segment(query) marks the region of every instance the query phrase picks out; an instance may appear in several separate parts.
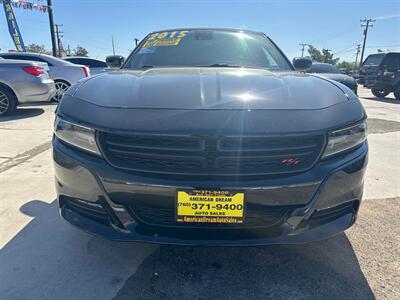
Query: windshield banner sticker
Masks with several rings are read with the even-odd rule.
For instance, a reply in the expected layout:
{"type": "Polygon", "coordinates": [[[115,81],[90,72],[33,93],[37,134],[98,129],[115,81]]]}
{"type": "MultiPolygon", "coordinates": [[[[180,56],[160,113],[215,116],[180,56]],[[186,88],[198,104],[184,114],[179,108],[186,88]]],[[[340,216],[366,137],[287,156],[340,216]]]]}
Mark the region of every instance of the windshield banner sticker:
{"type": "Polygon", "coordinates": [[[187,35],[188,31],[173,31],[171,32],[163,32],[151,34],[144,44],[139,52],[140,53],[152,53],[155,51],[155,47],[166,46],[175,46],[179,44],[183,38],[187,35]]]}

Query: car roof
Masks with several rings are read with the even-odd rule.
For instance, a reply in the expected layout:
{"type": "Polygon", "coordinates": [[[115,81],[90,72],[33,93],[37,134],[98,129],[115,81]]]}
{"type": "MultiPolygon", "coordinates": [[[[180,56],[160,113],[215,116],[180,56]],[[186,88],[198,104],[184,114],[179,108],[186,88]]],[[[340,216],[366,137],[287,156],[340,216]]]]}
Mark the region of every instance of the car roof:
{"type": "Polygon", "coordinates": [[[156,33],[168,31],[185,31],[204,30],[210,30],[221,31],[240,32],[246,32],[260,34],[264,34],[264,33],[256,31],[246,29],[236,28],[223,28],[203,27],[189,27],[187,28],[174,28],[159,30],[153,31],[150,33],[156,33]]]}
{"type": "Polygon", "coordinates": [[[380,55],[395,54],[400,54],[400,52],[396,52],[391,51],[387,52],[379,52],[371,53],[367,56],[374,55],[380,55]]]}
{"type": "Polygon", "coordinates": [[[78,58],[79,59],[88,59],[98,61],[105,62],[99,59],[92,58],[83,56],[67,56],[62,58],[63,60],[72,59],[78,58]]]}
{"type": "Polygon", "coordinates": [[[17,55],[18,56],[26,56],[39,57],[43,57],[49,60],[51,63],[56,64],[73,64],[69,62],[53,56],[42,53],[26,52],[6,52],[4,53],[0,53],[1,56],[17,55]]]}
{"type": "Polygon", "coordinates": [[[312,64],[317,65],[329,65],[334,66],[332,64],[320,62],[314,62],[313,60],[312,64]]]}
{"type": "Polygon", "coordinates": [[[20,52],[17,51],[13,52],[9,52],[1,53],[1,55],[17,55],[34,56],[42,56],[49,57],[53,58],[53,56],[48,55],[44,53],[28,52],[20,52]]]}

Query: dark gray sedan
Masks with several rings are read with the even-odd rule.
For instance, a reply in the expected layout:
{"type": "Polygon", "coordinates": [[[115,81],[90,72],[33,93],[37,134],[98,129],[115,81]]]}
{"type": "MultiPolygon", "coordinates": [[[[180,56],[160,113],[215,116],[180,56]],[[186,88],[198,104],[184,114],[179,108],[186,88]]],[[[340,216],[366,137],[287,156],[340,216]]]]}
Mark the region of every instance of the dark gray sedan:
{"type": "Polygon", "coordinates": [[[331,80],[333,80],[345,85],[349,88],[356,94],[357,94],[357,84],[356,80],[352,77],[343,73],[333,65],[327,63],[323,63],[313,62],[311,68],[306,72],[310,73],[317,74],[331,80]]]}
{"type": "Polygon", "coordinates": [[[75,84],[66,92],[57,110],[53,143],[57,195],[62,217],[74,225],[88,232],[116,240],[195,245],[249,245],[309,242],[334,235],[350,227],[355,221],[362,198],[364,173],[367,163],[366,114],[356,95],[344,85],[318,76],[296,72],[310,67],[311,61],[303,58],[295,60],[294,67],[276,45],[264,34],[250,31],[219,29],[176,29],[150,33],[126,60],[121,69],[82,80],[75,84]]]}

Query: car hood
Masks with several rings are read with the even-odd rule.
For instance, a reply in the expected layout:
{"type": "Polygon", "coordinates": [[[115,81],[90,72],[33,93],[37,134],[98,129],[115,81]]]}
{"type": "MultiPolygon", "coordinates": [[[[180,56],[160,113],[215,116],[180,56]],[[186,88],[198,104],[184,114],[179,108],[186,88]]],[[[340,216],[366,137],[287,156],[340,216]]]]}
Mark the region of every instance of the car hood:
{"type": "Polygon", "coordinates": [[[261,69],[239,68],[155,68],[142,71],[132,71],[120,70],[98,75],[80,82],[69,90],[68,95],[104,107],[148,109],[281,109],[322,109],[348,100],[347,96],[341,88],[331,81],[312,75],[292,72],[288,73],[274,73],[261,69]]]}

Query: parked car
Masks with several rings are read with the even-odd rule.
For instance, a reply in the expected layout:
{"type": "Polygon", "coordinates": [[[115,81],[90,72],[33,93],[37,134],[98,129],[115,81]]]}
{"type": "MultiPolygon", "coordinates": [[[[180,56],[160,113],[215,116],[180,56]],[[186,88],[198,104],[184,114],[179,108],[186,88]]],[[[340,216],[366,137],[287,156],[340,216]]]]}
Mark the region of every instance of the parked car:
{"type": "Polygon", "coordinates": [[[365,87],[370,88],[373,95],[380,98],[386,97],[389,93],[393,92],[397,100],[400,100],[400,52],[389,52],[385,53],[380,53],[370,54],[366,59],[360,69],[360,81],[365,87]]]}
{"type": "Polygon", "coordinates": [[[50,101],[56,92],[54,81],[50,77],[48,73],[48,66],[44,63],[15,60],[8,60],[0,59],[0,116],[12,113],[19,104],[40,101],[50,101]]]}
{"type": "Polygon", "coordinates": [[[49,73],[55,82],[56,87],[57,91],[52,100],[60,101],[63,95],[70,85],[82,78],[90,76],[89,68],[83,65],[76,65],[58,58],[51,56],[43,54],[36,53],[18,52],[12,52],[8,53],[0,53],[0,57],[7,59],[42,62],[47,64],[49,68],[49,73]]]}
{"type": "Polygon", "coordinates": [[[350,227],[355,221],[362,197],[364,172],[367,164],[366,114],[357,96],[342,84],[303,72],[311,66],[311,59],[297,58],[293,66],[277,46],[264,34],[245,30],[209,29],[178,29],[151,33],[134,50],[120,69],[83,80],[72,86],[65,94],[56,112],[53,147],[57,196],[62,217],[82,230],[112,239],[172,244],[209,245],[253,245],[309,242],[334,235],[350,227]]]}
{"type": "Polygon", "coordinates": [[[345,85],[349,88],[356,94],[357,94],[357,84],[356,80],[352,77],[341,72],[341,71],[331,64],[325,63],[313,62],[311,68],[306,72],[310,73],[317,74],[331,80],[334,80],[341,83],[345,85]]]}
{"type": "Polygon", "coordinates": [[[82,57],[71,56],[67,57],[64,57],[63,59],[70,62],[74,64],[83,65],[87,66],[90,70],[91,75],[95,75],[103,72],[107,70],[108,68],[107,64],[103,61],[91,58],[86,57],[82,57]]]}

